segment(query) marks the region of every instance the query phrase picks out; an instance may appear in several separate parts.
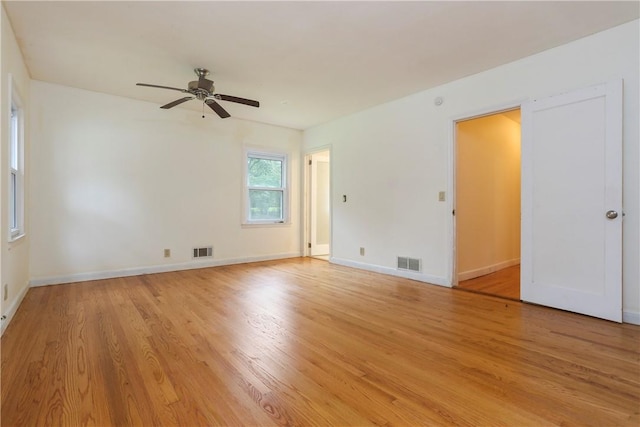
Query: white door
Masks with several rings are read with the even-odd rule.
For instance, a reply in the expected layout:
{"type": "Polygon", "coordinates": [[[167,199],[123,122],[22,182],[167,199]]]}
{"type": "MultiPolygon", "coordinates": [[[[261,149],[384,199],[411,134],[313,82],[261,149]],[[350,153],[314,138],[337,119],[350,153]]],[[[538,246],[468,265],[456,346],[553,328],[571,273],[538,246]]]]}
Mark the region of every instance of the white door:
{"type": "Polygon", "coordinates": [[[620,322],[622,316],[622,81],[616,81],[565,94],[529,102],[522,106],[522,230],[521,297],[525,301],[620,322]]]}
{"type": "Polygon", "coordinates": [[[310,194],[311,203],[310,204],[310,244],[311,242],[310,252],[312,256],[327,255],[330,253],[330,166],[329,151],[311,155],[311,170],[310,179],[311,183],[310,194]]]}

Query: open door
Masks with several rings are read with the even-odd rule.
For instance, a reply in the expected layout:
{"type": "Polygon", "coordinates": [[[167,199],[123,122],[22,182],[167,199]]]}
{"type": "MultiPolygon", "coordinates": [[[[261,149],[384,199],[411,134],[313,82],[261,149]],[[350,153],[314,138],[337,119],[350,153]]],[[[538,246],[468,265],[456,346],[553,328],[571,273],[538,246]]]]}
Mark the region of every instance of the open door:
{"type": "Polygon", "coordinates": [[[330,254],[330,154],[328,150],[320,153],[315,153],[310,156],[310,239],[310,256],[324,256],[330,254]]]}
{"type": "Polygon", "coordinates": [[[455,259],[456,288],[517,300],[520,300],[521,199],[521,127],[520,107],[513,109],[503,110],[455,121],[454,145],[455,155],[455,259]]]}
{"type": "Polygon", "coordinates": [[[622,83],[617,81],[548,98],[528,102],[522,105],[522,252],[521,297],[525,301],[620,322],[622,318],[622,83]]]}

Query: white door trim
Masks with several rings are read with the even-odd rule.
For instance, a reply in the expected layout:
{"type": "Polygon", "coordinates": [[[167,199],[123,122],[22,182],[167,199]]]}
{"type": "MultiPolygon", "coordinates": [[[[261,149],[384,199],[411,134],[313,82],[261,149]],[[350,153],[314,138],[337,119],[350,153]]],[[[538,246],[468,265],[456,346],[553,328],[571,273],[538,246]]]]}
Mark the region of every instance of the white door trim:
{"type": "MultiPolygon", "coordinates": [[[[330,152],[325,151],[317,154],[312,154],[311,157],[313,161],[310,167],[311,171],[310,190],[310,240],[311,244],[310,253],[311,256],[322,255],[329,255],[330,251],[330,246],[329,242],[322,244],[318,244],[317,239],[317,226],[318,214],[317,216],[318,189],[317,180],[314,181],[313,177],[317,177],[319,163],[323,162],[328,164],[330,169],[330,152]]],[[[330,183],[330,175],[329,177],[329,185],[330,183]]]]}
{"type": "Polygon", "coordinates": [[[303,203],[302,216],[303,232],[301,238],[302,242],[302,253],[304,257],[311,256],[311,251],[309,247],[311,243],[311,208],[310,179],[311,169],[308,163],[313,155],[323,152],[328,152],[330,160],[329,164],[330,176],[329,188],[330,198],[330,216],[329,220],[330,224],[330,254],[333,247],[333,196],[334,192],[333,167],[333,158],[332,145],[328,144],[303,151],[301,156],[303,160],[302,163],[302,170],[303,184],[301,190],[303,203]]]}

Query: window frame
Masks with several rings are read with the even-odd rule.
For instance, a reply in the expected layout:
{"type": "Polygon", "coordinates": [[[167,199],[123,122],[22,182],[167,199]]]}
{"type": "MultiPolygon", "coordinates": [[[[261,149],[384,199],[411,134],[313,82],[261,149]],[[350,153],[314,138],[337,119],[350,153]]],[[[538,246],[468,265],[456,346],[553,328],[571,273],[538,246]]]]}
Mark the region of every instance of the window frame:
{"type": "Polygon", "coordinates": [[[262,149],[245,148],[243,158],[243,213],[242,224],[250,226],[264,226],[285,225],[290,223],[289,194],[289,157],[287,153],[262,149]],[[282,193],[282,219],[252,219],[250,210],[251,206],[250,199],[250,193],[252,190],[265,191],[277,191],[282,193]],[[276,160],[282,162],[281,178],[282,179],[280,187],[249,186],[249,158],[255,158],[269,160],[276,160]]]}
{"type": "Polygon", "coordinates": [[[25,180],[24,167],[24,132],[25,128],[24,119],[25,115],[24,106],[13,81],[12,76],[9,76],[9,98],[8,155],[8,201],[7,205],[8,211],[8,224],[9,232],[8,237],[10,242],[20,239],[25,234],[24,221],[25,180]]]}

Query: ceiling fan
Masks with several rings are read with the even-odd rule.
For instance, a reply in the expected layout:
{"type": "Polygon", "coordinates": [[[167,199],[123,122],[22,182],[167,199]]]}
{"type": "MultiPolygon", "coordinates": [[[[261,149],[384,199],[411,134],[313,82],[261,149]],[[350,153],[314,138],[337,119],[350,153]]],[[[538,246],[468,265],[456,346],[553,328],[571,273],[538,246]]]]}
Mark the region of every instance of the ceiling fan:
{"type": "Polygon", "coordinates": [[[169,109],[185,102],[196,98],[201,101],[208,106],[221,118],[227,118],[231,115],[216,101],[225,101],[238,103],[255,107],[259,107],[259,102],[243,98],[232,96],[214,93],[213,81],[206,79],[206,76],[209,75],[209,70],[202,68],[197,68],[193,70],[199,79],[188,83],[188,88],[184,89],[143,83],[138,83],[135,85],[174,90],[189,94],[190,95],[171,102],[160,107],[163,109],[169,109]]]}

